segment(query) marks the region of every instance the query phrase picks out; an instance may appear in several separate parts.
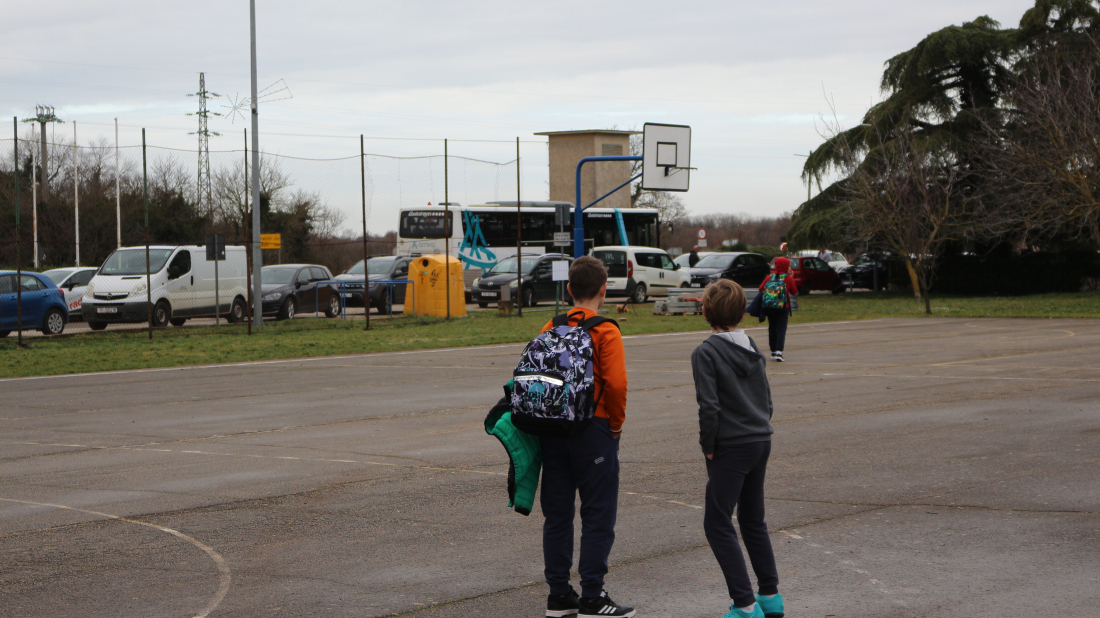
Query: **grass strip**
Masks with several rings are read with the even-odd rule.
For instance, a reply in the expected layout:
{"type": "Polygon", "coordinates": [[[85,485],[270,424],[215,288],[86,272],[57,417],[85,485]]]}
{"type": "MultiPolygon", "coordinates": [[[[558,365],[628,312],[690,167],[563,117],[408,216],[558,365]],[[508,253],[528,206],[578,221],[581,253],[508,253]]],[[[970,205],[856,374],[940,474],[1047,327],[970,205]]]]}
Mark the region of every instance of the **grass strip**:
{"type": "MultiPolygon", "coordinates": [[[[406,317],[374,321],[372,331],[363,331],[361,321],[315,318],[270,323],[249,337],[243,325],[168,328],[156,331],[150,342],[144,330],[119,330],[27,339],[33,348],[15,349],[14,335],[0,342],[0,378],[35,376],[362,353],[523,342],[532,339],[552,315],[552,311],[527,311],[522,319],[498,317],[495,311],[473,312],[469,317],[452,319],[406,317]]],[[[1038,295],[1022,297],[933,297],[933,316],[972,318],[1100,318],[1100,293],[1038,295]]],[[[793,314],[791,324],[893,317],[923,317],[923,308],[909,295],[897,293],[859,293],[852,295],[802,295],[801,310],[793,314]]],[[[707,326],[701,316],[653,316],[651,303],[627,314],[607,314],[619,320],[624,335],[706,330],[707,326]]],[[[749,317],[745,325],[756,326],[756,319],[749,317]]]]}

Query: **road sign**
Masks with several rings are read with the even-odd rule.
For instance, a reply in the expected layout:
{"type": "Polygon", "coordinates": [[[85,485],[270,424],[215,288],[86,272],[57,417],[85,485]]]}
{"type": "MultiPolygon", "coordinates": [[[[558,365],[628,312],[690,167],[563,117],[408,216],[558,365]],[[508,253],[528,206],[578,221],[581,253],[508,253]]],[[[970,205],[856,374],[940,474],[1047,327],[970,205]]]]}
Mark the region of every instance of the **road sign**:
{"type": "Polygon", "coordinates": [[[226,257],[225,246],[225,237],[221,234],[206,234],[206,261],[225,261],[226,257]]]}
{"type": "Polygon", "coordinates": [[[707,234],[705,229],[700,228],[698,232],[698,237],[700,240],[705,239],[707,234]]]}
{"type": "Polygon", "coordinates": [[[672,125],[653,123],[646,123],[643,127],[642,189],[658,191],[687,191],[689,186],[691,127],[683,125],[672,125]]]}
{"type": "Polygon", "coordinates": [[[571,232],[555,232],[554,235],[553,242],[554,246],[570,246],[573,241],[571,232]]]}
{"type": "Polygon", "coordinates": [[[705,248],[707,247],[707,243],[706,239],[699,239],[698,242],[698,246],[701,248],[705,248]]]}
{"type": "Polygon", "coordinates": [[[267,250],[268,249],[281,249],[281,234],[261,234],[261,249],[267,250]]]}

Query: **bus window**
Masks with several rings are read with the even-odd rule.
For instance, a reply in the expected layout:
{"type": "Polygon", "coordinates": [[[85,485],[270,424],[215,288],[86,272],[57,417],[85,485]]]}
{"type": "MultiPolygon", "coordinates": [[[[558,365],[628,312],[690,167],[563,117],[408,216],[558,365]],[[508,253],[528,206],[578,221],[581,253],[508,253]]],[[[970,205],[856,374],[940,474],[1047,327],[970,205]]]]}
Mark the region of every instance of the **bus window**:
{"type": "Polygon", "coordinates": [[[450,238],[453,231],[453,213],[447,213],[447,226],[443,223],[444,211],[409,211],[401,213],[400,228],[400,236],[404,238],[427,239],[450,238]]]}

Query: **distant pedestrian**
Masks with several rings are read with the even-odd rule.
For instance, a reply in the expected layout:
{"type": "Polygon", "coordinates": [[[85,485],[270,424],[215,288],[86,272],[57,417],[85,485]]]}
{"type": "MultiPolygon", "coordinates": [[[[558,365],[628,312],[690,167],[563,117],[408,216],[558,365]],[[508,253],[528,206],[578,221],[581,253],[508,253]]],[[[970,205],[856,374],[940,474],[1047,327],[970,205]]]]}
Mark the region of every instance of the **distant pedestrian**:
{"type": "Polygon", "coordinates": [[[695,267],[696,264],[700,259],[698,252],[701,248],[698,246],[694,246],[691,252],[690,252],[688,261],[689,263],[689,267],[695,267]]]}
{"type": "Polygon", "coordinates": [[[825,247],[821,247],[816,257],[821,260],[827,262],[829,261],[829,251],[825,247]]]}
{"type": "Polygon", "coordinates": [[[774,430],[770,424],[773,409],[764,356],[753,340],[738,326],[746,309],[746,294],[737,283],[722,279],[707,287],[702,296],[703,313],[714,333],[695,349],[691,357],[699,414],[700,441],[708,476],[705,501],[704,529],[707,540],[723,572],[732,604],[723,618],[751,618],[780,617],[784,615],[783,598],[778,592],[778,574],[765,518],[764,483],[774,430]],[[742,538],[757,580],[758,596],[754,594],[732,519],[735,509],[742,538]]]}
{"type": "Polygon", "coordinates": [[[769,329],[769,343],[772,359],[780,362],[784,361],[783,353],[788,322],[791,311],[791,304],[790,297],[798,294],[798,289],[793,276],[790,259],[783,257],[778,257],[774,260],[771,274],[760,284],[759,291],[763,296],[762,302],[769,329]]]}

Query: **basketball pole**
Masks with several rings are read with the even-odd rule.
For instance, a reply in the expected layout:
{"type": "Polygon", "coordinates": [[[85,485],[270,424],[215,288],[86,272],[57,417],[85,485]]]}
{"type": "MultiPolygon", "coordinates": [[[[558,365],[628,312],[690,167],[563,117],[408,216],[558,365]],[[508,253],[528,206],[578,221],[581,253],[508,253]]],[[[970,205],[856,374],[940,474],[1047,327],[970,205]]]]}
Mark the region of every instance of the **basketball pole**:
{"type": "Polygon", "coordinates": [[[450,321],[451,315],[450,294],[451,290],[450,285],[450,254],[449,250],[450,238],[453,232],[450,222],[449,211],[449,172],[448,139],[444,139],[444,213],[443,226],[445,231],[444,235],[445,255],[445,275],[446,297],[446,319],[450,321]]]}
{"type": "Polygon", "coordinates": [[[611,161],[643,161],[643,156],[600,156],[582,158],[577,165],[575,182],[576,198],[574,214],[574,258],[584,257],[584,249],[583,211],[601,201],[641,177],[639,174],[587,205],[582,207],[581,186],[582,169],[585,163],[611,161]]]}

